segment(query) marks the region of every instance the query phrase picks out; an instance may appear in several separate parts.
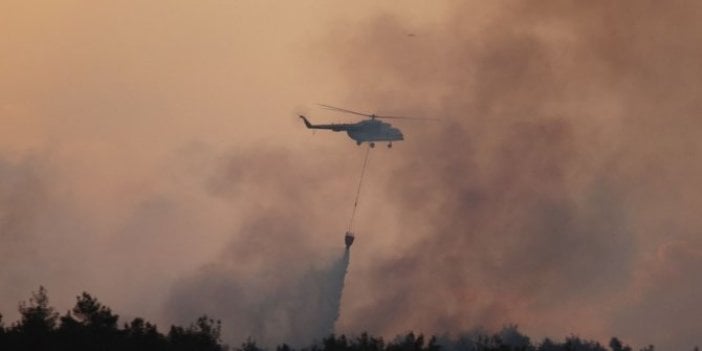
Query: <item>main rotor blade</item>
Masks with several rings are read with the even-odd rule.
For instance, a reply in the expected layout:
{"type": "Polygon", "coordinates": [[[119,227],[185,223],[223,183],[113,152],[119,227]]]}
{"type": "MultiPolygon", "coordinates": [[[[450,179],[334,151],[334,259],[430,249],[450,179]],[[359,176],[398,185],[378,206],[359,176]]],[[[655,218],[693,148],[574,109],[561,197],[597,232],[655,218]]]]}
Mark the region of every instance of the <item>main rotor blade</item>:
{"type": "Polygon", "coordinates": [[[322,107],[329,110],[347,113],[364,116],[368,117],[372,117],[372,115],[354,111],[349,110],[332,106],[328,105],[321,104],[317,104],[322,107]]]}
{"type": "Polygon", "coordinates": [[[317,104],[321,106],[326,109],[334,111],[348,113],[363,116],[374,118],[389,119],[396,119],[419,120],[435,120],[437,121],[441,119],[431,118],[412,117],[402,116],[390,116],[382,115],[368,114],[341,108],[323,104],[317,104]]]}
{"type": "Polygon", "coordinates": [[[417,117],[397,116],[389,116],[379,115],[375,115],[375,118],[386,119],[398,119],[417,120],[429,120],[438,121],[441,119],[435,118],[427,118],[417,117]]]}

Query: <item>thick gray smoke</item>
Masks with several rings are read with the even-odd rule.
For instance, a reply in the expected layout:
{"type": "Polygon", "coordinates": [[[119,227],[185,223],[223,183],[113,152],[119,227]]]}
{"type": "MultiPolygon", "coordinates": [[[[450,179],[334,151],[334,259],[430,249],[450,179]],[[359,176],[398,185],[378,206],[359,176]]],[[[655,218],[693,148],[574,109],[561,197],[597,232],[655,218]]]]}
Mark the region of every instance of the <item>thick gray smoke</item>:
{"type": "Polygon", "coordinates": [[[223,322],[223,339],[235,345],[251,338],[260,344],[273,347],[282,343],[298,346],[305,346],[332,333],[340,311],[342,291],[349,262],[349,251],[345,250],[342,256],[334,255],[343,244],[343,233],[327,233],[334,246],[320,246],[311,234],[324,229],[323,220],[313,221],[317,213],[312,204],[316,200],[314,195],[306,194],[310,189],[296,184],[314,185],[324,189],[324,176],[317,167],[311,172],[300,166],[295,172],[284,152],[261,151],[254,160],[245,155],[231,156],[209,181],[211,191],[234,201],[241,196],[253,196],[269,190],[268,196],[254,197],[251,201],[251,210],[229,245],[218,259],[176,283],[165,309],[172,320],[185,324],[203,312],[223,322]],[[270,170],[280,166],[292,170],[284,175],[270,170]],[[250,194],[242,187],[251,186],[250,179],[255,179],[256,189],[250,194]],[[260,200],[266,205],[255,204],[260,200]]]}
{"type": "MultiPolygon", "coordinates": [[[[320,340],[334,332],[334,324],[339,317],[344,280],[349,262],[349,251],[345,250],[342,256],[320,268],[309,268],[291,267],[289,261],[280,261],[278,265],[266,267],[264,270],[253,272],[256,276],[243,276],[234,268],[228,265],[216,264],[203,268],[192,277],[184,279],[175,286],[167,310],[174,314],[173,318],[184,323],[192,319],[194,315],[204,313],[223,322],[223,336],[227,342],[239,343],[250,337],[260,345],[272,347],[285,343],[296,346],[305,346],[316,340],[320,340]]],[[[264,231],[257,232],[264,235],[276,232],[264,231]]],[[[229,264],[234,265],[243,263],[238,260],[229,264]]]]}
{"type": "Polygon", "coordinates": [[[380,113],[443,118],[441,124],[401,123],[408,140],[393,152],[397,159],[388,163],[388,201],[397,206],[397,218],[407,246],[369,271],[367,290],[376,292],[375,302],[360,308],[345,326],[349,330],[368,328],[390,334],[416,328],[433,332],[467,330],[480,325],[492,328],[515,322],[535,336],[581,335],[603,339],[616,335],[639,345],[651,343],[667,348],[689,348],[700,342],[690,327],[702,323],[699,301],[688,294],[700,284],[699,276],[688,272],[700,256],[702,221],[693,214],[699,206],[702,156],[700,87],[702,76],[702,26],[697,18],[702,8],[698,2],[572,1],[506,2],[455,3],[440,22],[420,28],[389,13],[365,24],[365,30],[344,36],[336,31],[332,42],[351,91],[344,105],[380,113]],[[695,250],[664,249],[677,241],[695,250]],[[679,319],[685,326],[657,321],[679,319]],[[673,276],[656,273],[662,270],[676,272],[673,276]],[[371,314],[379,318],[359,318],[371,314]]]}

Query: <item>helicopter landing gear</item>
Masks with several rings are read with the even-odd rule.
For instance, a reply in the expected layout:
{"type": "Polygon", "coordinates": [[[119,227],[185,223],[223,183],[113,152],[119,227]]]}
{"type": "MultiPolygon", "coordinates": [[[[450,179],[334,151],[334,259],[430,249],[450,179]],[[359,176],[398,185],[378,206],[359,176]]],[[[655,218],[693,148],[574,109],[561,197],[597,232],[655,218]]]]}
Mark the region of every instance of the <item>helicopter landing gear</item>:
{"type": "Polygon", "coordinates": [[[387,146],[388,148],[392,148],[392,143],[389,143],[387,146]]]}
{"type": "Polygon", "coordinates": [[[372,148],[376,147],[375,146],[375,144],[376,143],[372,142],[368,145],[372,148]]]}

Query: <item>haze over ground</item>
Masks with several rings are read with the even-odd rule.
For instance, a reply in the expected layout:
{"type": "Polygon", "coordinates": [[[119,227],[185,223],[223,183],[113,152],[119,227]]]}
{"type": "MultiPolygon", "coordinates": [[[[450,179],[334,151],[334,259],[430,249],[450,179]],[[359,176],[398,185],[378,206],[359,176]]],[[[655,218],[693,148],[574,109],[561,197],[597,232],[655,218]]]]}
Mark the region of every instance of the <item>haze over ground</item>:
{"type": "MultiPolygon", "coordinates": [[[[86,290],[126,316],[143,316],[163,326],[193,319],[203,312],[232,311],[256,301],[260,307],[278,299],[271,292],[294,288],[317,270],[339,257],[363,151],[344,135],[306,131],[294,113],[306,113],[313,122],[354,120],[315,108],[317,102],[370,112],[443,118],[441,123],[398,123],[408,139],[391,150],[376,147],[371,156],[338,328],[341,333],[367,331],[389,336],[409,330],[457,333],[481,325],[492,329],[514,322],[530,335],[559,337],[572,334],[605,340],[614,334],[635,345],[655,344],[661,348],[690,348],[699,342],[702,241],[699,215],[702,172],[699,85],[702,79],[700,5],[693,1],[485,2],[322,3],[153,1],[143,4],[81,1],[27,3],[11,0],[0,3],[0,256],[0,311],[8,321],[16,318],[16,304],[43,283],[60,312],[69,308],[79,292],[86,290]]],[[[226,335],[255,316],[275,321],[288,306],[222,316],[226,335]]]]}

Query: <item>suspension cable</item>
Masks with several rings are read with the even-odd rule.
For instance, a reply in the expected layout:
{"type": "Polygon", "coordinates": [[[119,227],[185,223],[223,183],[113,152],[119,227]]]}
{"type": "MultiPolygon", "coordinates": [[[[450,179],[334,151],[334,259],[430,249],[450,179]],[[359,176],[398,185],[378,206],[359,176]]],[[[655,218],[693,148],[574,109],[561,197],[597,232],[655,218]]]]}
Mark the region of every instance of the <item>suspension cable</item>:
{"type": "Polygon", "coordinates": [[[353,208],[348,228],[348,231],[351,232],[354,219],[358,204],[364,176],[367,163],[369,157],[370,147],[367,147],[366,152],[364,158],[363,164],[360,177],[356,194],[353,208]]]}

